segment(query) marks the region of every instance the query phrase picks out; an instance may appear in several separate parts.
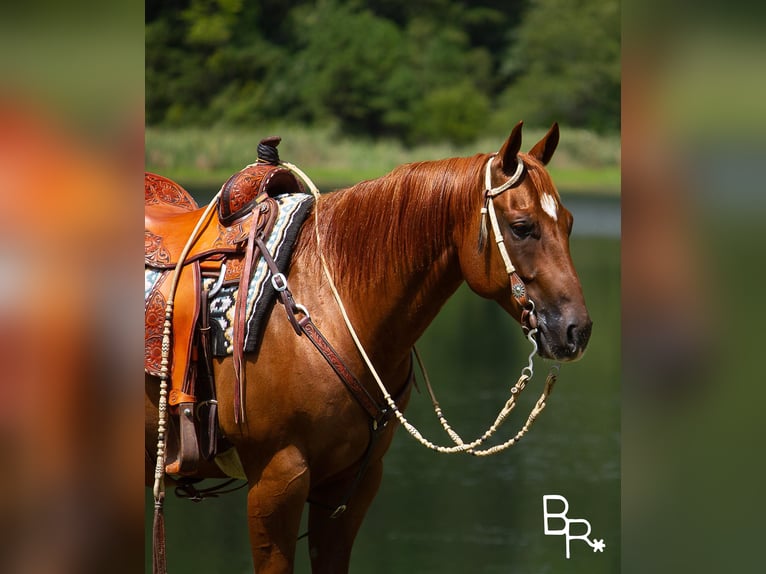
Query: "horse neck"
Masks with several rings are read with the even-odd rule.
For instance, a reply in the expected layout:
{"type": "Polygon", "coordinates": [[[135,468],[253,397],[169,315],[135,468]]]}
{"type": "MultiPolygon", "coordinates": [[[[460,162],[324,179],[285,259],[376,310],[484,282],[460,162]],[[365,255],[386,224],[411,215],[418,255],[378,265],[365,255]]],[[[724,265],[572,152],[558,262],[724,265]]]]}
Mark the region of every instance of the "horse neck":
{"type": "Polygon", "coordinates": [[[382,179],[365,182],[328,196],[319,206],[320,229],[323,250],[354,325],[371,355],[387,359],[397,355],[405,356],[463,280],[457,254],[459,241],[470,235],[469,229],[478,229],[481,195],[480,191],[484,156],[404,165],[382,179]]]}

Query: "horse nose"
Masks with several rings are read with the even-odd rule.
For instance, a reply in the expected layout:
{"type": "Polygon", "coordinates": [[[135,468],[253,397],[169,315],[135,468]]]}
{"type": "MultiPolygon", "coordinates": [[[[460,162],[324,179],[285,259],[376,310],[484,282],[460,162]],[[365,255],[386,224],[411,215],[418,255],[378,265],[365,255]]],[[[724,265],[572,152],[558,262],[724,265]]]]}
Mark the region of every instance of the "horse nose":
{"type": "Polygon", "coordinates": [[[580,322],[573,322],[568,325],[567,330],[567,339],[568,349],[572,355],[574,355],[584,350],[588,343],[592,329],[592,320],[587,315],[585,320],[580,322]]]}

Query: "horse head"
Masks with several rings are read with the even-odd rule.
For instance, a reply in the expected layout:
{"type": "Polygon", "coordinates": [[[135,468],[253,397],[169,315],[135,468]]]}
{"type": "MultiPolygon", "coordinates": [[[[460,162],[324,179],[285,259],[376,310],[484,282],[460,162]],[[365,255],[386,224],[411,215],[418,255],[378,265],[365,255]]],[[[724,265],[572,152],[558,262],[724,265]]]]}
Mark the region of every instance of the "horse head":
{"type": "Polygon", "coordinates": [[[485,188],[483,192],[484,209],[481,216],[476,212],[474,225],[468,225],[468,234],[480,237],[478,251],[476,241],[463,240],[460,255],[461,270],[469,286],[481,296],[495,300],[519,322],[529,323],[524,310],[534,309],[531,321],[536,328],[540,356],[561,361],[577,360],[582,356],[590,336],[592,323],[585,304],[581,286],[570,255],[569,240],[573,222],[572,214],[562,205],[559,195],[545,166],[551,159],[559,140],[559,128],[555,123],[543,138],[526,153],[520,153],[522,125],[520,121],[498,153],[487,159],[485,188]],[[524,282],[519,291],[526,290],[526,300],[512,296],[513,281],[524,282]],[[488,238],[484,218],[494,219],[488,238]],[[494,210],[491,218],[487,217],[488,210],[494,210]],[[502,254],[503,247],[509,257],[502,254]]]}

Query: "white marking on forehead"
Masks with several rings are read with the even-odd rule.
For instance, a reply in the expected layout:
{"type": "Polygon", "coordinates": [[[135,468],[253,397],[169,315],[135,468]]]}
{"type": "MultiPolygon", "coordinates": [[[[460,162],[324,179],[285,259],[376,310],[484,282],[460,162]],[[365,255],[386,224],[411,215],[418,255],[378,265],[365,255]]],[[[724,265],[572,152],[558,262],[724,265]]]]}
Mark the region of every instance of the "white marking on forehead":
{"type": "Polygon", "coordinates": [[[544,211],[555,221],[557,221],[557,203],[554,197],[547,193],[543,193],[541,199],[541,206],[544,211]]]}

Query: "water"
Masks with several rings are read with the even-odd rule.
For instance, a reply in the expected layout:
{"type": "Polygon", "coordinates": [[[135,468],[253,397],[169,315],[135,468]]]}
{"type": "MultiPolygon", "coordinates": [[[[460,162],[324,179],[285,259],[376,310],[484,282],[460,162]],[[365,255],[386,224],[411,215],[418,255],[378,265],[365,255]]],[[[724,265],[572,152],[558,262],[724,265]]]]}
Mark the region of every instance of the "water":
{"type": "MultiPolygon", "coordinates": [[[[367,574],[412,573],[617,573],[620,562],[620,395],[619,202],[615,200],[564,200],[576,217],[571,249],[595,326],[588,351],[580,362],[563,366],[548,406],[522,442],[504,453],[484,459],[463,455],[443,455],[427,450],[400,429],[386,458],[383,484],[359,533],[352,557],[351,572],[367,574]],[[571,541],[571,559],[565,559],[565,537],[543,535],[542,497],[547,494],[561,494],[569,501],[569,518],[587,519],[592,527],[591,538],[603,539],[607,547],[599,554],[580,540],[571,541]]],[[[449,302],[418,344],[445,415],[463,437],[475,437],[491,423],[525,362],[530,348],[516,324],[492,303],[480,299],[463,286],[449,302]]],[[[195,504],[170,496],[166,505],[169,565],[170,572],[247,573],[252,571],[245,514],[245,493],[240,492],[195,504]],[[182,547],[189,558],[178,555],[182,547]]],[[[519,405],[499,434],[506,438],[518,430],[541,391],[548,364],[538,358],[535,379],[526,390],[519,405]]],[[[433,414],[428,396],[414,394],[407,416],[428,437],[442,445],[448,442],[433,414]]],[[[296,572],[310,572],[306,540],[298,542],[296,572]]],[[[561,522],[551,519],[550,528],[561,528],[561,522]]]]}

